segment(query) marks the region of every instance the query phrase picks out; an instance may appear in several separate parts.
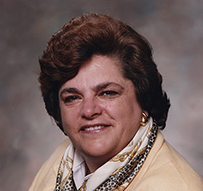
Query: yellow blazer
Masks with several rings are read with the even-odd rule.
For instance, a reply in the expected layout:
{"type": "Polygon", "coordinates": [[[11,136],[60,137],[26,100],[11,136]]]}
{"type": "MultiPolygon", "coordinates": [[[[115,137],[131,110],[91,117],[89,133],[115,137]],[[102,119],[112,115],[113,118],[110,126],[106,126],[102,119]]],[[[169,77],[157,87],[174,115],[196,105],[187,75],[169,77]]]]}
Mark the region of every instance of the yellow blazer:
{"type": "MultiPolygon", "coordinates": [[[[142,167],[136,176],[125,190],[126,191],[189,191],[203,191],[203,179],[199,176],[182,156],[164,140],[164,138],[161,132],[158,133],[156,140],[142,167]]],[[[59,165],[62,157],[66,149],[70,143],[70,140],[66,140],[61,144],[59,146],[41,168],[37,174],[29,190],[30,191],[53,191],[55,187],[57,174],[59,165]]]]}

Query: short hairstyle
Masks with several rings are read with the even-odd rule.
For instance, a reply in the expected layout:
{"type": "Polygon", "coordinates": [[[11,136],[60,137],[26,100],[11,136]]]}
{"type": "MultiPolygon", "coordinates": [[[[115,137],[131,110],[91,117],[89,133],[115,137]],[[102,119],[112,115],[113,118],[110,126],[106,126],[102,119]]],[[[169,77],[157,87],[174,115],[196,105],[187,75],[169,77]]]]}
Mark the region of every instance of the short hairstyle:
{"type": "Polygon", "coordinates": [[[170,105],[170,102],[166,94],[162,89],[162,76],[158,71],[152,57],[152,50],[151,46],[145,38],[139,34],[128,25],[110,16],[91,13],[89,13],[72,19],[49,39],[47,46],[39,60],[41,70],[39,80],[41,87],[42,96],[44,100],[46,109],[49,115],[53,117],[60,128],[63,132],[63,126],[62,126],[58,94],[60,87],[67,81],[76,76],[81,65],[88,60],[94,55],[102,55],[114,57],[119,59],[124,77],[129,79],[133,82],[138,103],[139,103],[143,110],[147,111],[149,115],[153,117],[160,129],[164,129],[170,105]]]}

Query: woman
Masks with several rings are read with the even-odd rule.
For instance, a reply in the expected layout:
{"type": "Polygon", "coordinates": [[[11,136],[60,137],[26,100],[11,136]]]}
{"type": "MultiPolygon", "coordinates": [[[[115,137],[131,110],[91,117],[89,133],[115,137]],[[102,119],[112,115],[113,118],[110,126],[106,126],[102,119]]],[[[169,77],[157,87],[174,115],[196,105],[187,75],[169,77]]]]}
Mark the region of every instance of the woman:
{"type": "Polygon", "coordinates": [[[164,139],[160,131],[164,129],[170,104],[166,94],[162,89],[162,79],[153,60],[150,46],[146,39],[137,33],[129,26],[111,17],[104,15],[99,15],[91,13],[73,19],[49,39],[47,47],[39,61],[41,69],[39,80],[41,84],[41,90],[47,111],[55,120],[59,128],[71,139],[62,143],[43,166],[37,175],[29,191],[68,190],[84,190],[88,191],[99,190],[203,190],[203,183],[201,178],[190,166],[164,139]]]}

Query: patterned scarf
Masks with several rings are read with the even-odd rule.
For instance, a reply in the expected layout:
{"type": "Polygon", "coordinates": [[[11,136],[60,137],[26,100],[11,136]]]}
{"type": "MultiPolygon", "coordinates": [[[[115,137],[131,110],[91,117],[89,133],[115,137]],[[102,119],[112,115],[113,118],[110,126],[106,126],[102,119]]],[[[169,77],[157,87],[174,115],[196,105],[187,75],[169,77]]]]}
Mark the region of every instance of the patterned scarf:
{"type": "MultiPolygon", "coordinates": [[[[138,131],[142,131],[141,136],[137,141],[137,133],[128,145],[119,153],[95,171],[89,179],[85,180],[83,184],[78,191],[89,191],[96,190],[94,191],[109,190],[124,190],[130,183],[139,171],[143,164],[148,154],[151,149],[156,137],[158,129],[156,123],[154,123],[152,118],[150,118],[148,123],[143,127],[142,125],[138,131]],[[144,129],[144,131],[141,130],[144,129]]],[[[72,169],[75,149],[72,144],[71,144],[66,150],[60,164],[57,177],[55,191],[66,191],[70,190],[73,191],[77,191],[73,178],[73,173],[72,169]]]]}

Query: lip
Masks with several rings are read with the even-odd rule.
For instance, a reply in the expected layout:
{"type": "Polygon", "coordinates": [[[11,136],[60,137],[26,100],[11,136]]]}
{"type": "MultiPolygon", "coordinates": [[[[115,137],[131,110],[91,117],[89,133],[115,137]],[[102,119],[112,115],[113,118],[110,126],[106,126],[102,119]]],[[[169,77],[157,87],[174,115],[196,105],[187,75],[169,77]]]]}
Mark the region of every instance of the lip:
{"type": "Polygon", "coordinates": [[[85,133],[90,133],[99,132],[104,130],[111,125],[106,124],[103,124],[99,123],[100,124],[90,124],[84,125],[80,128],[80,132],[81,131],[85,133]]]}

